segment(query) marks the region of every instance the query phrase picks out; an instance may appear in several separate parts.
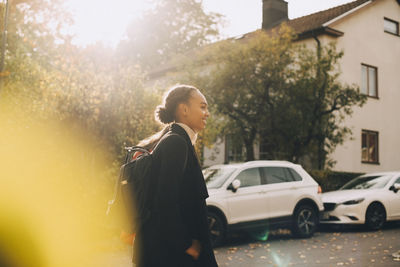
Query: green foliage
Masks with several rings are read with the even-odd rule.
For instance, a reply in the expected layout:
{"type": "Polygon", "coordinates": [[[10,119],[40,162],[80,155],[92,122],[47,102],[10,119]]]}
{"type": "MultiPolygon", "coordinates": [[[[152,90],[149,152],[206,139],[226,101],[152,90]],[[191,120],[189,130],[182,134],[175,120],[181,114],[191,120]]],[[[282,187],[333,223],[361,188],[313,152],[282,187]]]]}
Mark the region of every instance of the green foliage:
{"type": "Polygon", "coordinates": [[[310,50],[303,47],[299,47],[298,57],[294,74],[296,78],[291,88],[286,94],[289,99],[290,106],[287,106],[288,112],[283,114],[290,114],[292,119],[290,128],[281,132],[287,141],[292,135],[294,137],[289,148],[290,154],[296,162],[307,153],[315,163],[314,168],[322,169],[326,166],[330,167],[335,163],[326,159],[328,155],[351,134],[351,129],[342,124],[344,119],[352,114],[354,106],[361,106],[365,103],[367,99],[365,95],[360,94],[358,86],[352,85],[342,84],[339,80],[340,73],[338,69],[339,61],[343,55],[342,51],[337,51],[334,42],[324,46],[317,42],[316,50],[310,50]]]}
{"type": "MultiPolygon", "coordinates": [[[[5,64],[5,72],[0,74],[3,85],[0,90],[0,120],[7,131],[1,131],[7,138],[3,138],[7,147],[2,156],[8,160],[21,158],[33,166],[43,166],[34,174],[38,177],[47,177],[52,185],[55,181],[72,182],[68,190],[76,194],[80,209],[86,216],[79,216],[81,224],[95,218],[102,218],[92,223],[88,232],[99,227],[104,230],[102,234],[117,230],[112,224],[106,221],[104,213],[124,154],[124,146],[135,145],[142,139],[160,130],[160,126],[154,121],[154,109],[161,101],[162,92],[157,88],[152,89],[145,85],[146,77],[142,66],[136,63],[160,63],[174,55],[206,43],[217,34],[217,21],[220,17],[215,14],[205,14],[199,1],[192,0],[157,1],[157,6],[142,19],[143,23],[155,29],[147,28],[143,34],[139,31],[139,39],[136,38],[135,28],[131,28],[129,42],[121,46],[119,52],[126,48],[127,62],[116,58],[115,52],[99,44],[82,48],[72,45],[70,36],[62,34],[62,29],[71,22],[70,17],[64,11],[61,0],[50,1],[44,0],[12,0],[10,4],[9,20],[5,64]],[[136,60],[139,53],[144,60],[136,60]],[[37,134],[33,134],[33,129],[39,129],[37,134]],[[25,146],[23,142],[28,142],[31,146],[25,146]],[[16,145],[14,150],[9,144],[16,145]]],[[[30,178],[34,172],[28,167],[29,175],[17,170],[21,178],[10,173],[7,177],[26,183],[27,180],[36,184],[37,180],[30,178]]],[[[60,193],[59,196],[71,202],[71,194],[60,193]]],[[[203,136],[216,136],[215,132],[209,131],[203,136]]],[[[0,13],[4,13],[4,4],[0,4],[0,13]]],[[[0,22],[3,26],[2,16],[0,22]]]]}
{"type": "Polygon", "coordinates": [[[321,187],[323,191],[323,192],[327,192],[337,190],[345,184],[351,180],[356,177],[364,174],[364,173],[342,172],[336,172],[328,170],[310,170],[308,172],[321,187]]]}

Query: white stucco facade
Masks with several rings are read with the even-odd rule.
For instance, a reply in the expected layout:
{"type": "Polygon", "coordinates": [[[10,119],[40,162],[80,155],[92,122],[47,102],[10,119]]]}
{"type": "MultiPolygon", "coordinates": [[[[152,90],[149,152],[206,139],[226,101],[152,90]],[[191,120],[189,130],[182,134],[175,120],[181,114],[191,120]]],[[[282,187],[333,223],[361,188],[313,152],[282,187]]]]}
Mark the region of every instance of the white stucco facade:
{"type": "MultiPolygon", "coordinates": [[[[377,68],[377,83],[378,93],[377,98],[369,97],[366,104],[360,108],[356,107],[352,116],[347,118],[344,123],[353,130],[352,140],[345,141],[343,145],[339,145],[331,156],[337,163],[333,169],[341,171],[364,172],[400,170],[400,114],[399,110],[400,98],[400,37],[384,31],[384,17],[400,22],[400,6],[396,0],[376,0],[332,23],[328,26],[345,33],[340,37],[336,38],[338,49],[342,49],[345,53],[340,62],[342,73],[340,79],[344,83],[361,85],[361,64],[371,65],[377,68]],[[368,130],[378,132],[378,150],[379,158],[378,163],[363,163],[361,159],[361,138],[362,130],[368,130]]],[[[322,38],[325,42],[333,38],[322,38]]]]}

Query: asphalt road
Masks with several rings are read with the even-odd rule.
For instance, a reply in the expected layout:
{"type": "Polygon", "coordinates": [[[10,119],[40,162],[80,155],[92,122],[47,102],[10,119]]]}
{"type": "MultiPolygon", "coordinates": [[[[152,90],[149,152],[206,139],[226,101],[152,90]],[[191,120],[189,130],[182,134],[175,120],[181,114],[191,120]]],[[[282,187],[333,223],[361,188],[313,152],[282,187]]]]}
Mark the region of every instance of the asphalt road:
{"type": "MultiPolygon", "coordinates": [[[[229,236],[225,245],[214,250],[219,266],[246,267],[276,266],[280,267],[293,266],[305,266],[309,267],[318,266],[359,266],[366,267],[371,266],[400,267],[400,261],[393,261],[392,254],[400,250],[400,221],[386,225],[382,230],[373,232],[367,231],[360,227],[331,228],[323,227],[310,239],[297,239],[291,236],[290,231],[286,230],[278,230],[263,236],[255,233],[234,233],[229,236]],[[260,241],[261,237],[268,239],[260,241]]],[[[130,247],[124,249],[99,255],[93,265],[89,264],[88,266],[105,267],[132,267],[130,260],[130,247]]]]}
{"type": "Polygon", "coordinates": [[[385,226],[383,230],[371,232],[363,229],[363,227],[351,227],[339,228],[323,227],[311,239],[299,239],[293,238],[288,230],[279,230],[268,235],[267,241],[259,241],[250,234],[245,233],[232,235],[224,246],[215,249],[217,260],[220,266],[244,266],[248,267],[275,266],[283,267],[288,266],[381,266],[387,267],[392,266],[400,267],[400,261],[393,261],[392,254],[400,250],[400,223],[392,223],[385,226]]]}

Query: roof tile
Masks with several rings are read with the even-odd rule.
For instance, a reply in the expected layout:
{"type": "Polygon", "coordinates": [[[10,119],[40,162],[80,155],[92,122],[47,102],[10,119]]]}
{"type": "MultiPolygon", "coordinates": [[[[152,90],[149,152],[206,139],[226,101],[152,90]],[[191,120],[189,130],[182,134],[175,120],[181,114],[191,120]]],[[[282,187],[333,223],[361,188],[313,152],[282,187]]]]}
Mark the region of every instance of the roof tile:
{"type": "Polygon", "coordinates": [[[304,33],[312,30],[321,28],[323,24],[361,5],[370,0],[358,0],[352,2],[335,7],[315,13],[305,16],[290,20],[287,21],[287,25],[291,27],[298,33],[304,33]]]}

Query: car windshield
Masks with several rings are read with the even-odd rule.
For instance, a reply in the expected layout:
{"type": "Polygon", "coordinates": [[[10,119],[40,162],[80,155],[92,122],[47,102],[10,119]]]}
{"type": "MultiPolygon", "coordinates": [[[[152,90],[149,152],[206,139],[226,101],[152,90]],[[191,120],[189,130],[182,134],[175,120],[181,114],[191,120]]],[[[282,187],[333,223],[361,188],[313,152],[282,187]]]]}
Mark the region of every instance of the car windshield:
{"type": "Polygon", "coordinates": [[[340,188],[340,190],[361,189],[375,189],[384,188],[385,186],[391,178],[391,176],[389,175],[379,175],[375,176],[362,176],[355,178],[340,188]]]}
{"type": "Polygon", "coordinates": [[[203,173],[207,187],[208,188],[217,188],[221,187],[226,180],[233,172],[233,171],[237,168],[224,166],[225,167],[214,168],[216,167],[211,167],[204,170],[203,169],[203,173]]]}

